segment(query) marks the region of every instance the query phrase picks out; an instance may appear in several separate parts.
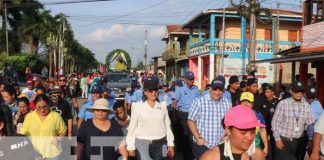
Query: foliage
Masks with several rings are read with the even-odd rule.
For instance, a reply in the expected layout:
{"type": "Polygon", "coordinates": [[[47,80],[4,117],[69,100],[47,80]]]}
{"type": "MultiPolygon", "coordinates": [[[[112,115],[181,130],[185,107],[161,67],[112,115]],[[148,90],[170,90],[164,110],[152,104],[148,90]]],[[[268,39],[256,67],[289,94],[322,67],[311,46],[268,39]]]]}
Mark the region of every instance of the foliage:
{"type": "Polygon", "coordinates": [[[23,74],[24,75],[25,68],[28,66],[31,68],[32,72],[36,73],[40,73],[42,68],[47,64],[39,58],[39,56],[28,54],[19,54],[11,56],[8,57],[2,54],[1,56],[0,54],[0,69],[4,69],[3,68],[5,64],[10,64],[16,68],[19,75],[20,75],[21,78],[23,74]]]}
{"type": "Polygon", "coordinates": [[[145,67],[142,61],[141,61],[136,65],[137,66],[133,69],[139,71],[141,70],[145,70],[145,67]]]}
{"type": "MultiPolygon", "coordinates": [[[[8,25],[9,43],[8,43],[10,55],[14,55],[5,60],[3,55],[0,61],[12,60],[10,61],[20,61],[21,59],[35,57],[36,59],[35,65],[38,65],[31,71],[37,72],[36,68],[41,70],[43,65],[48,65],[48,59],[40,60],[38,53],[40,46],[45,46],[45,55],[50,49],[50,47],[58,53],[59,39],[64,39],[65,71],[85,71],[92,68],[95,68],[98,64],[93,53],[88,49],[81,45],[74,37],[73,31],[64,14],[59,14],[52,16],[50,11],[44,9],[44,6],[37,0],[6,0],[7,5],[15,5],[28,4],[28,7],[13,7],[8,9],[8,25]],[[48,40],[50,35],[53,37],[52,41],[48,44],[48,40]],[[20,54],[25,52],[28,54],[34,54],[35,56],[20,54]],[[65,27],[63,36],[63,23],[65,27]]],[[[4,13],[3,0],[0,0],[0,16],[2,19],[2,23],[0,33],[0,54],[6,52],[6,47],[4,23],[4,13]]],[[[26,63],[22,63],[18,65],[24,65],[26,63]]],[[[48,58],[48,55],[44,56],[48,58]]],[[[27,63],[32,63],[31,61],[27,63]]]]}

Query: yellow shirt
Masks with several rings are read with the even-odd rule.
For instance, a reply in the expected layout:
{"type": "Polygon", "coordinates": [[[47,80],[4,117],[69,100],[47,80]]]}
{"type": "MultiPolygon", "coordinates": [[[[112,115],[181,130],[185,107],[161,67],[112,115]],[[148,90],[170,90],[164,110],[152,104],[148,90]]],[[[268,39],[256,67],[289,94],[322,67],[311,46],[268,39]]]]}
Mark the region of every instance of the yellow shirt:
{"type": "Polygon", "coordinates": [[[67,129],[64,122],[62,118],[58,113],[51,111],[44,120],[43,123],[40,119],[35,110],[27,115],[25,119],[22,127],[20,130],[21,134],[25,135],[30,137],[32,143],[36,151],[40,153],[43,157],[44,158],[52,158],[58,156],[62,151],[62,149],[60,143],[57,145],[52,144],[53,141],[55,137],[65,132],[67,129]]]}

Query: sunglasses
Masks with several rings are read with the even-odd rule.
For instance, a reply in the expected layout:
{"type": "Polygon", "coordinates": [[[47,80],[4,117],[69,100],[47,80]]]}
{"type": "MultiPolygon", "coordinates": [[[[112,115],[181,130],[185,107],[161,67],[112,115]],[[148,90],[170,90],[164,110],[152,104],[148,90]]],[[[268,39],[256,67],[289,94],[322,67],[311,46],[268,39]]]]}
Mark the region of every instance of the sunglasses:
{"type": "Polygon", "coordinates": [[[58,81],[62,82],[66,82],[66,79],[61,79],[58,81]]]}
{"type": "Polygon", "coordinates": [[[156,92],[157,94],[158,90],[159,89],[149,89],[145,91],[148,91],[150,93],[156,92]]]}

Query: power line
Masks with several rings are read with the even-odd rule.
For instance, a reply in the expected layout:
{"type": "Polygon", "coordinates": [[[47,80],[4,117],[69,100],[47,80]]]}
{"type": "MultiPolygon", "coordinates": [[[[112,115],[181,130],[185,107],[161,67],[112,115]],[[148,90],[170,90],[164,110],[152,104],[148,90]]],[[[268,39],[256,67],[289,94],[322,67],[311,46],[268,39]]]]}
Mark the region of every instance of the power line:
{"type": "Polygon", "coordinates": [[[141,9],[131,12],[127,14],[123,15],[113,18],[106,20],[93,23],[82,25],[76,27],[83,27],[96,24],[99,23],[103,23],[108,22],[112,20],[114,20],[118,18],[126,17],[137,13],[145,10],[150,9],[154,7],[158,6],[167,2],[169,1],[161,1],[163,2],[156,3],[147,7],[145,7],[141,9]]]}
{"type": "MultiPolygon", "coordinates": [[[[54,2],[42,3],[39,4],[43,5],[56,5],[69,4],[86,3],[98,2],[111,1],[117,1],[115,0],[74,0],[72,1],[64,1],[54,2]]],[[[12,4],[8,5],[7,9],[8,8],[21,8],[30,7],[34,7],[38,5],[37,3],[25,2],[26,3],[16,4],[12,4]]]]}

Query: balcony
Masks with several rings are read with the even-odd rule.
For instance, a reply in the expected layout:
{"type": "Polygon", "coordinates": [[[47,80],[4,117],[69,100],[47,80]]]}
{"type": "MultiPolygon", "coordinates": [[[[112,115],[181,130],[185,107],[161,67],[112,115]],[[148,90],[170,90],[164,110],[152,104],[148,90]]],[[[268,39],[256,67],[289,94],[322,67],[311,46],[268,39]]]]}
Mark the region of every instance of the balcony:
{"type": "Polygon", "coordinates": [[[165,61],[170,61],[175,60],[179,57],[180,51],[179,49],[170,48],[166,48],[164,52],[162,54],[162,60],[165,61]]]}
{"type": "MultiPolygon", "coordinates": [[[[194,56],[204,54],[209,54],[210,52],[210,40],[208,39],[206,40],[195,44],[190,47],[190,56],[194,56]]],[[[224,53],[237,53],[241,52],[241,40],[239,39],[226,39],[224,45],[225,45],[224,49],[224,53]]],[[[273,41],[261,40],[257,40],[257,45],[256,47],[257,53],[272,54],[273,54],[273,41]]],[[[279,44],[279,49],[280,51],[288,49],[300,45],[300,42],[280,41],[279,44]]],[[[216,54],[221,52],[222,48],[223,48],[223,44],[221,39],[215,39],[214,47],[215,51],[216,54]]],[[[248,42],[249,44],[248,40],[246,43],[246,47],[248,48],[248,42]]],[[[248,52],[248,49],[246,49],[246,52],[248,52]]]]}

